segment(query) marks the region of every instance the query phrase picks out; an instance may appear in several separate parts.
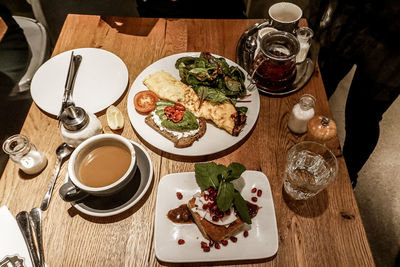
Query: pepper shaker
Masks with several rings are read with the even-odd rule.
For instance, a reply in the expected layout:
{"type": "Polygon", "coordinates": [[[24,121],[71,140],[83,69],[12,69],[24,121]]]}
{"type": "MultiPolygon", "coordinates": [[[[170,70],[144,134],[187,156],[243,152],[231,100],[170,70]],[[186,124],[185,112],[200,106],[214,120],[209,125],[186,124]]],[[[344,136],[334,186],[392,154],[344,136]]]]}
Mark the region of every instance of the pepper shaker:
{"type": "Polygon", "coordinates": [[[62,123],[61,128],[61,134],[64,141],[69,145],[73,147],[76,147],[85,140],[95,135],[102,133],[102,126],[100,121],[94,114],[87,112],[82,108],[71,105],[66,108],[61,115],[60,119],[62,123]]]}
{"type": "Polygon", "coordinates": [[[298,103],[293,106],[292,112],[289,118],[288,124],[288,128],[293,132],[297,134],[304,134],[307,130],[307,124],[310,119],[314,116],[314,109],[315,101],[313,96],[311,95],[306,94],[301,97],[298,103]]]}
{"type": "Polygon", "coordinates": [[[318,142],[326,146],[337,156],[341,155],[340,145],[337,136],[337,127],[335,122],[328,117],[319,115],[314,117],[309,121],[307,126],[308,130],[306,140],[318,142]]]}
{"type": "Polygon", "coordinates": [[[11,160],[17,163],[20,169],[27,174],[34,174],[38,173],[43,170],[46,166],[48,161],[45,155],[37,149],[35,145],[29,141],[29,139],[23,135],[17,134],[8,138],[3,144],[3,151],[9,155],[11,160]]]}

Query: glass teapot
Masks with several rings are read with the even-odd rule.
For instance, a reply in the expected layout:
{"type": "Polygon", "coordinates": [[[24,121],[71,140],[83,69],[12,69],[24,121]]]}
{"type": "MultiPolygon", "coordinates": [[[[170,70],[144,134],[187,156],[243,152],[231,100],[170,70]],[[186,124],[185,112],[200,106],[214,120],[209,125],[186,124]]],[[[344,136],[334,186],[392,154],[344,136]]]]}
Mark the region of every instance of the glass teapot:
{"type": "Polygon", "coordinates": [[[296,56],[299,51],[299,42],[293,34],[282,31],[274,31],[266,34],[261,38],[259,51],[250,65],[249,74],[250,72],[250,81],[258,87],[265,90],[278,92],[287,90],[291,88],[296,77],[296,56]]]}

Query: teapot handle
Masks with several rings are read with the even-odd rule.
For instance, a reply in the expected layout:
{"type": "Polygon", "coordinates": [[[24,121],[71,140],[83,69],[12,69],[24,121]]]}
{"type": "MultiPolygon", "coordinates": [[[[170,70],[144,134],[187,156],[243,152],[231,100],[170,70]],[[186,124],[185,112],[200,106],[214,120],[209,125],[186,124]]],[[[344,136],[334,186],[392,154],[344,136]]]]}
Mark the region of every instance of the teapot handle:
{"type": "Polygon", "coordinates": [[[264,58],[258,59],[257,55],[253,60],[250,69],[249,67],[249,71],[247,74],[247,78],[249,82],[249,84],[246,89],[249,91],[252,91],[257,87],[254,78],[254,74],[263,63],[263,62],[267,60],[264,58]]]}

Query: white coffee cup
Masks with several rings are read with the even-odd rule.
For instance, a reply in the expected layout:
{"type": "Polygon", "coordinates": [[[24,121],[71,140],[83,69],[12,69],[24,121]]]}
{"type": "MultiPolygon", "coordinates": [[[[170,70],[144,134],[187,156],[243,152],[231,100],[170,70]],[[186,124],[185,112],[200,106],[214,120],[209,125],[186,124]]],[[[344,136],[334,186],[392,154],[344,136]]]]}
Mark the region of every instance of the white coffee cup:
{"type": "Polygon", "coordinates": [[[137,163],[135,150],[133,144],[126,138],[116,134],[99,134],[88,139],[81,143],[74,151],[71,155],[68,166],[68,173],[70,181],[69,181],[62,186],[59,191],[61,198],[66,201],[76,201],[90,195],[99,196],[107,196],[116,193],[122,189],[128,184],[133,177],[137,167],[137,163]],[[79,171],[82,162],[89,153],[98,148],[104,146],[114,146],[119,147],[130,153],[131,159],[129,166],[125,173],[119,179],[112,183],[105,186],[97,187],[89,186],[83,183],[79,177],[79,171]]]}
{"type": "Polygon", "coordinates": [[[292,33],[294,33],[298,25],[298,23],[303,14],[302,9],[298,6],[292,3],[286,2],[280,2],[271,6],[268,11],[269,16],[272,20],[272,27],[282,31],[286,31],[292,33]]]}

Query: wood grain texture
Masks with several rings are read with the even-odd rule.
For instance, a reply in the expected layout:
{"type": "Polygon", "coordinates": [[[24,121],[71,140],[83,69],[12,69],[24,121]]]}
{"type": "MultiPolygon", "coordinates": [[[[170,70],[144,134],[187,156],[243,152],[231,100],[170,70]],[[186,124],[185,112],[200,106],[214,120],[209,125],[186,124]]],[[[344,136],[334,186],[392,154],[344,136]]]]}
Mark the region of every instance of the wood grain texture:
{"type": "MultiPolygon", "coordinates": [[[[156,195],[159,180],[165,175],[176,172],[193,171],[194,162],[213,160],[219,163],[228,164],[234,161],[243,163],[247,169],[263,171],[271,184],[279,235],[279,252],[270,259],[239,262],[244,266],[375,266],[351,186],[344,159],[339,157],[340,172],[336,181],[312,200],[293,202],[282,191],[286,153],[291,146],[305,138],[290,133],[287,126],[290,110],[303,93],[313,94],[317,100],[315,108],[316,114],[331,115],[318,67],[309,83],[300,91],[289,96],[279,98],[260,95],[261,109],[257,124],[250,136],[238,146],[221,154],[193,159],[179,157],[162,152],[143,141],[136,133],[129,122],[127,111],[127,92],[116,105],[123,111],[126,122],[124,129],[117,133],[144,144],[151,157],[154,169],[154,181],[149,191],[140,203],[122,214],[107,218],[96,218],[82,214],[59,198],[57,193],[66,175],[66,163],[62,169],[49,210],[44,213],[44,243],[46,259],[49,266],[163,266],[167,264],[158,261],[155,256],[153,236],[156,195]]],[[[208,51],[235,60],[236,45],[242,32],[257,20],[207,20],[126,18],[79,15],[68,15],[52,56],[68,50],[83,47],[95,47],[107,50],[119,56],[126,63],[129,73],[129,87],[143,69],[155,61],[168,55],[189,51],[208,51]]],[[[9,162],[0,181],[0,205],[7,205],[14,215],[23,210],[28,210],[39,205],[47,189],[55,163],[55,149],[62,142],[56,120],[40,111],[33,103],[21,132],[29,137],[49,159],[48,166],[41,174],[31,177],[22,174],[13,162],[9,162]]],[[[103,112],[98,114],[103,125],[107,125],[103,112]]],[[[105,127],[106,132],[111,131],[105,127]]]]}
{"type": "Polygon", "coordinates": [[[7,24],[6,24],[2,18],[1,16],[0,19],[0,41],[1,41],[5,34],[8,28],[7,24]]]}

